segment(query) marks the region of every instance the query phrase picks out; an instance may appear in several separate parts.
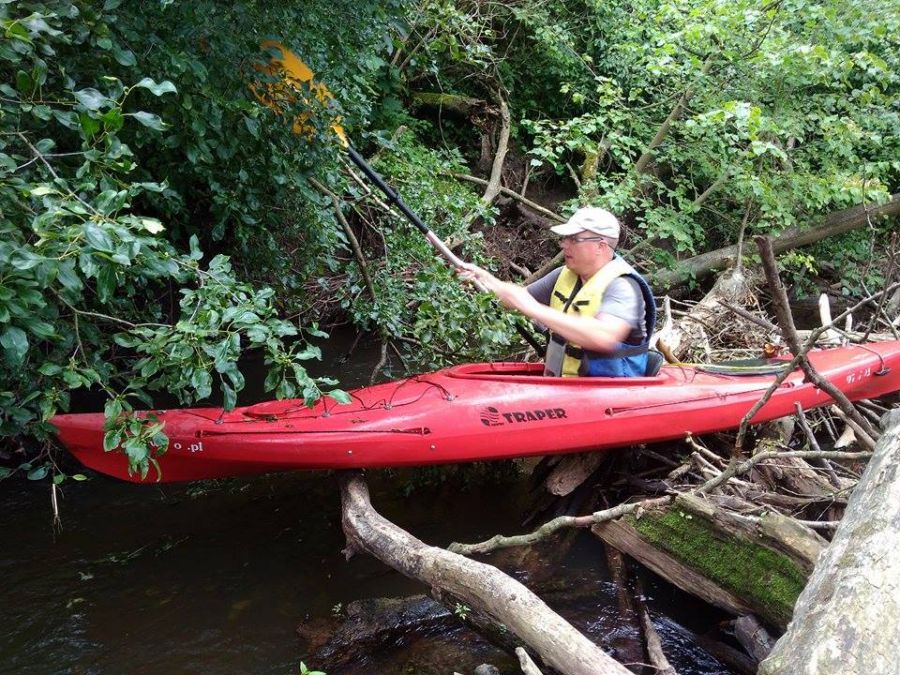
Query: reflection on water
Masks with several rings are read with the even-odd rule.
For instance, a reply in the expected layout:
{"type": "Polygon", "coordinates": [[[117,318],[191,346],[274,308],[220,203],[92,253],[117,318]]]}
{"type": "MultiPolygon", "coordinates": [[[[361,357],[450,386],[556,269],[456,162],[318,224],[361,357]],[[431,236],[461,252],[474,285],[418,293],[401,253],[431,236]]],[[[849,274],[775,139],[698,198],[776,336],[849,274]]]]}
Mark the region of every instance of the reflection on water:
{"type": "MultiPolygon", "coordinates": [[[[131,485],[96,475],[82,483],[65,482],[60,499],[63,529],[57,533],[52,530],[48,486],[14,477],[0,483],[0,575],[0,673],[177,673],[295,672],[303,653],[294,629],[304,618],[328,616],[337,605],[363,598],[423,593],[428,590],[364,555],[344,561],[337,481],[328,471],[276,475],[180,485],[131,485]]],[[[457,480],[421,488],[406,497],[404,489],[419,472],[370,472],[373,505],[387,517],[430,544],[480,540],[497,533],[518,533],[527,497],[522,479],[470,484],[457,480]]],[[[619,624],[613,590],[605,575],[601,545],[586,533],[559,573],[573,584],[597,589],[588,602],[558,608],[602,645],[619,624]]],[[[414,640],[396,653],[377,655],[358,672],[422,672],[418,655],[430,656],[436,672],[469,672],[492,652],[468,633],[456,631],[433,640],[414,640]],[[443,664],[438,649],[442,641],[457,648],[443,664]]],[[[666,618],[662,638],[672,645],[679,673],[697,675],[729,672],[685,642],[676,623],[666,618]]],[[[368,359],[357,360],[356,373],[344,369],[343,386],[364,384],[378,355],[370,354],[368,359]]],[[[681,597],[661,601],[659,609],[685,623],[692,605],[681,597]]],[[[253,390],[243,403],[263,396],[253,390]]],[[[503,657],[494,653],[496,665],[504,665],[503,657]]]]}

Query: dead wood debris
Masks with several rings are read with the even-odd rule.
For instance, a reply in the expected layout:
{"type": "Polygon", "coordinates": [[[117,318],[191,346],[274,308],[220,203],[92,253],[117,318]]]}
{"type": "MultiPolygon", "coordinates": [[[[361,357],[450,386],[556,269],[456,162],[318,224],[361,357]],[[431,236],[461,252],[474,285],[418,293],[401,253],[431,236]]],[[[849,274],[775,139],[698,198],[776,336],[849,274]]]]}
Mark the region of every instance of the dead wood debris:
{"type": "MultiPolygon", "coordinates": [[[[897,398],[851,404],[852,414],[838,406],[805,411],[798,405],[795,417],[787,424],[775,423],[741,430],[748,440],[746,452],[743,441],[728,433],[684,440],[680,453],[638,447],[632,453],[632,462],[617,476],[607,477],[600,487],[604,508],[585,515],[565,515],[554,518],[528,534],[513,536],[497,535],[478,544],[452,543],[451,550],[467,555],[536,544],[568,528],[591,526],[607,542],[653,568],[646,541],[631,542],[634,550],[628,550],[630,533],[616,525],[625,517],[636,518],[661,508],[697,503],[734,527],[762,536],[777,529],[774,546],[787,550],[807,576],[812,572],[814,561],[837,527],[878,438],[877,423],[885,414],[899,406],[897,398]]],[[[689,306],[676,318],[703,327],[691,335],[694,342],[699,334],[705,346],[692,345],[692,353],[719,359],[771,356],[771,345],[788,343],[796,355],[797,364],[805,363],[805,354],[821,338],[834,338],[829,325],[803,333],[803,344],[790,325],[784,328],[790,337],[784,338],[775,323],[763,313],[760,289],[743,287],[740,295],[720,295],[707,302],[689,306]],[[726,321],[719,315],[706,323],[694,310],[700,305],[729,313],[726,321]]],[[[734,626],[735,639],[746,648],[739,670],[754,669],[771,648],[773,640],[740,596],[733,596],[731,611],[744,618],[734,626]]],[[[897,292],[893,283],[882,292],[854,306],[836,319],[897,292]]],[[[702,595],[703,581],[686,575],[681,588],[702,595]]],[[[765,619],[776,635],[784,630],[787,616],[765,619]]],[[[719,588],[706,588],[706,600],[715,604],[724,597],[719,588]]],[[[659,657],[658,645],[649,634],[645,647],[659,657]]],[[[657,571],[664,576],[670,568],[666,563],[657,571]]],[[[836,331],[844,340],[855,337],[836,331]]],[[[589,466],[582,458],[577,467],[589,466]]]]}

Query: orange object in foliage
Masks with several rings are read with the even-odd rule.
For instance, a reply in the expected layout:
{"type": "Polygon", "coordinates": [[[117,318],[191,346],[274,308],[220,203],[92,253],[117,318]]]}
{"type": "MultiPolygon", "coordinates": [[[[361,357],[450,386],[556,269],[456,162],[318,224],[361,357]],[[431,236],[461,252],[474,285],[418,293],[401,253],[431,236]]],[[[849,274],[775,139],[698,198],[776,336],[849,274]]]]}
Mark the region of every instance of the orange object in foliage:
{"type": "MultiPolygon", "coordinates": [[[[267,64],[256,64],[254,69],[270,78],[264,82],[253,82],[249,85],[256,98],[262,103],[280,115],[284,114],[286,109],[299,103],[310,105],[304,91],[311,92],[321,104],[327,105],[334,97],[324,84],[315,82],[312,70],[284,45],[276,41],[266,40],[261,43],[261,48],[281,55],[273,55],[267,64]]],[[[294,118],[292,129],[295,134],[313,135],[314,128],[309,122],[312,116],[312,110],[301,113],[294,118]]],[[[345,146],[347,143],[345,134],[340,122],[341,118],[337,115],[332,122],[331,127],[345,146]]]]}

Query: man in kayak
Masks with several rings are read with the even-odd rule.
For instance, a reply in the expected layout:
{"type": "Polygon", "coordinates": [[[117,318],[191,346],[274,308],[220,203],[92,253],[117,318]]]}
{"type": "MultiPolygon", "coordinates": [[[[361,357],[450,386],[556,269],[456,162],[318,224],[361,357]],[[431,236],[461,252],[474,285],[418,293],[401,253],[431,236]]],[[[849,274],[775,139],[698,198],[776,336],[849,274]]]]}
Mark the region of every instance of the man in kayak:
{"type": "Polygon", "coordinates": [[[643,376],[648,373],[648,342],[655,325],[656,312],[653,294],[646,281],[627,263],[614,253],[620,236],[620,221],[611,213],[599,207],[584,207],[576,211],[566,223],[552,227],[551,231],[560,236],[559,242],[564,254],[565,264],[526,287],[502,281],[478,266],[467,264],[459,271],[462,278],[479,282],[506,306],[521,312],[551,331],[545,361],[545,374],[559,376],[602,376],[625,377],[643,376]]]}

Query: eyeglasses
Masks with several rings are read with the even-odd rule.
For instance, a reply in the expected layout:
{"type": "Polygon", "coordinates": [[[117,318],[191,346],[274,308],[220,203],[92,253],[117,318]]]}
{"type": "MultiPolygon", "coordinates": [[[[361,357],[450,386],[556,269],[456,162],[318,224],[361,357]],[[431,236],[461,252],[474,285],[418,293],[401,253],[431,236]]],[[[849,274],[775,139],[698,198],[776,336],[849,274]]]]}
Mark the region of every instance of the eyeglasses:
{"type": "Polygon", "coordinates": [[[565,243],[578,243],[592,241],[606,241],[605,237],[601,236],[581,236],[569,235],[567,236],[560,237],[559,242],[560,244],[565,243]]]}

